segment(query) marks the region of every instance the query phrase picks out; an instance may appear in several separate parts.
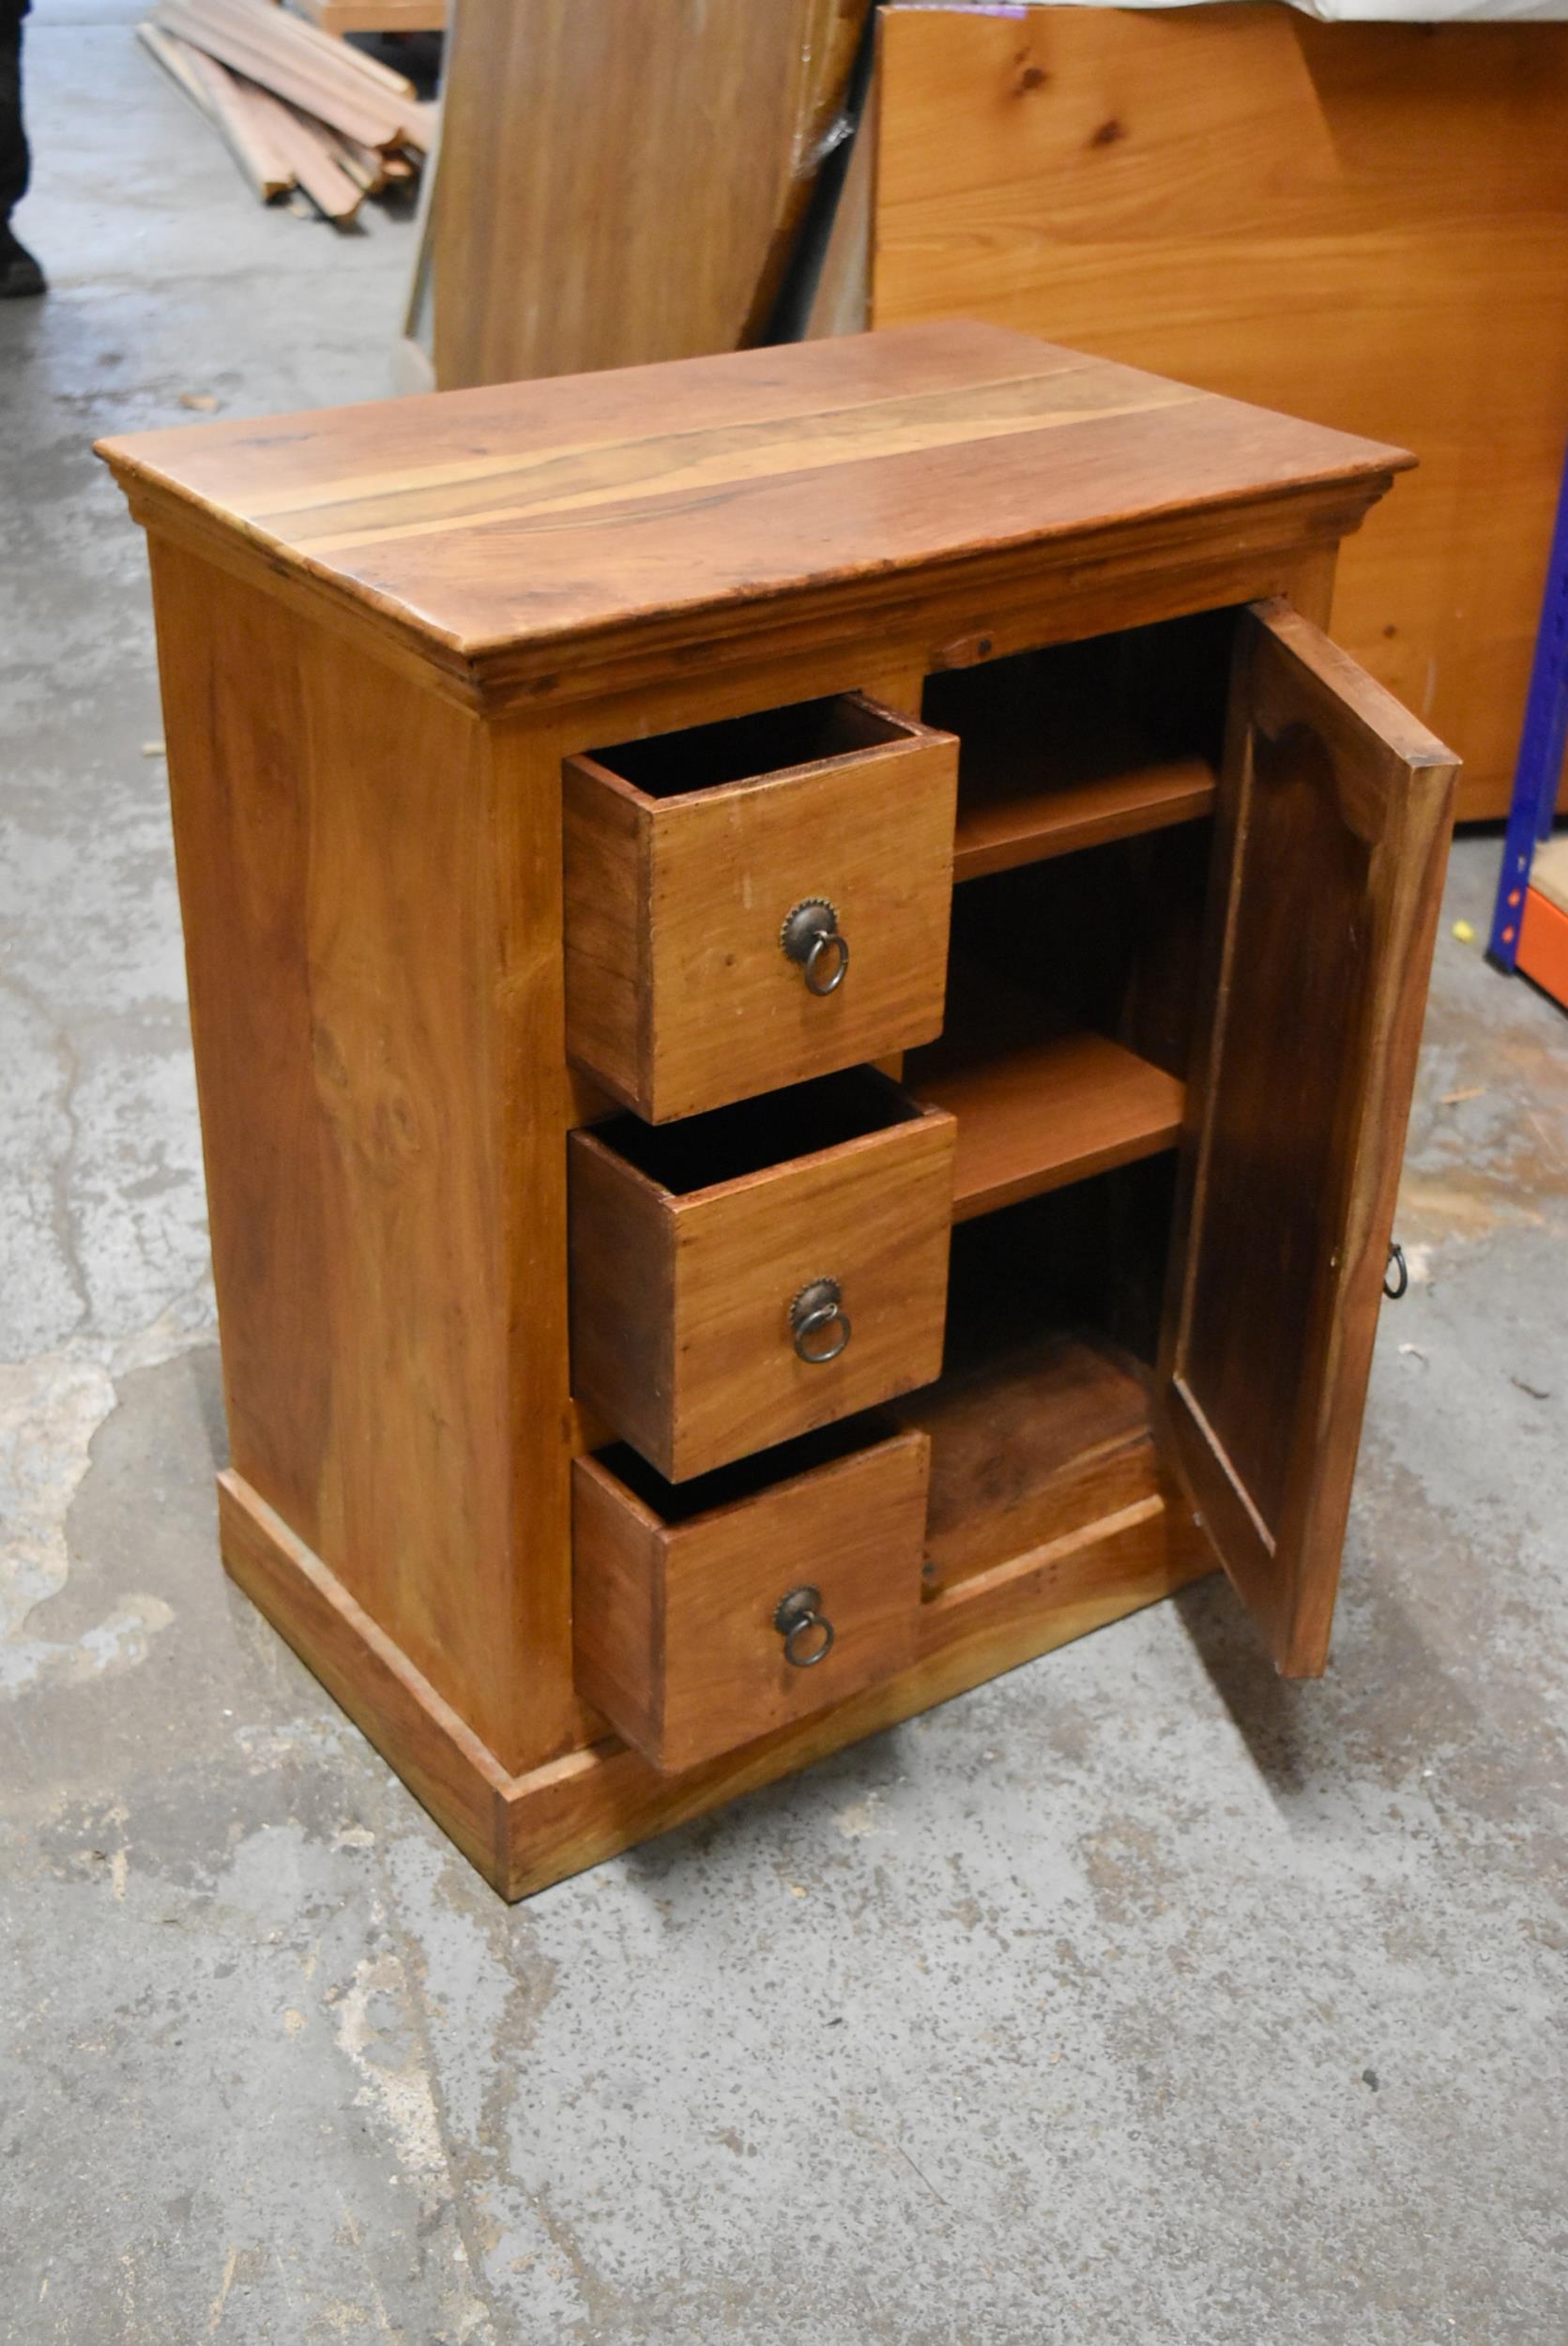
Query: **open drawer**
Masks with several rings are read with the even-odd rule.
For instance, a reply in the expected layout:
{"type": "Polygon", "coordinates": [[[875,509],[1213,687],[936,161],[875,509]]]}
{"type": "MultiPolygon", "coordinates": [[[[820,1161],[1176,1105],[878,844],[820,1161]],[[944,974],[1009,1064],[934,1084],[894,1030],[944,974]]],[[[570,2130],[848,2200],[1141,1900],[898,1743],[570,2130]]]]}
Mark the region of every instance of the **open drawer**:
{"type": "Polygon", "coordinates": [[[569,1149],[571,1366],[572,1391],[671,1481],[681,1481],[928,1382],[940,1369],[952,1189],[955,1120],[945,1110],[921,1108],[876,1071],[860,1068],[662,1128],[625,1116],[571,1134],[569,1149]]]}
{"type": "Polygon", "coordinates": [[[615,1096],[655,1123],[689,1115],[928,1041],[941,1028],[956,799],[957,742],[854,693],[732,719],[567,759],[562,772],[568,1052],[615,1096]]]}
{"type": "Polygon", "coordinates": [[[577,1685],[628,1742],[662,1771],[688,1769],[841,1701],[911,1662],[919,1607],[929,1460],[927,1437],[860,1419],[679,1487],[666,1485],[626,1448],[575,1461],[573,1470],[574,1628],[577,1685]]]}

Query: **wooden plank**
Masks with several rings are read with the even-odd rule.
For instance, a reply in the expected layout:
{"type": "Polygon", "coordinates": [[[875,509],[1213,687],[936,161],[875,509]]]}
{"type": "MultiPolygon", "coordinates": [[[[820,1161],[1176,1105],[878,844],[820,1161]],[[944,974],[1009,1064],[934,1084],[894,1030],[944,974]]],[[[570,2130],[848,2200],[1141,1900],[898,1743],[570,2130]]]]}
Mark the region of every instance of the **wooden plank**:
{"type": "MultiPolygon", "coordinates": [[[[364,195],[383,192],[391,178],[405,175],[390,168],[388,159],[380,152],[337,134],[327,132],[331,158],[364,195]]],[[[308,122],[313,117],[300,117],[308,122]]]]}
{"type": "MultiPolygon", "coordinates": [[[[324,30],[309,12],[307,0],[286,0],[277,10],[277,23],[284,35],[292,35],[327,56],[350,56],[358,72],[402,99],[418,99],[418,91],[406,75],[363,50],[344,50],[341,30],[324,30]]],[[[390,8],[428,8],[441,10],[441,19],[446,19],[446,0],[387,0],[390,8]]],[[[377,25],[352,25],[344,30],[380,30],[377,25]]],[[[431,30],[425,25],[408,25],[408,30],[431,30]]]]}
{"type": "Polygon", "coordinates": [[[360,95],[370,91],[405,110],[420,106],[414,84],[340,39],[327,37],[272,0],[190,0],[190,5],[209,21],[222,22],[272,54],[293,59],[302,70],[312,72],[328,85],[360,95]]]}
{"type": "Polygon", "coordinates": [[[400,144],[403,138],[402,114],[390,99],[368,87],[363,95],[321,74],[314,66],[297,63],[248,30],[238,30],[215,9],[200,8],[194,0],[156,0],[152,21],[227,67],[260,83],[276,95],[289,99],[345,133],[372,145],[400,144]]]}
{"type": "MultiPolygon", "coordinates": [[[[804,330],[806,339],[860,333],[870,326],[870,275],[877,141],[876,115],[878,82],[874,70],[855,136],[855,145],[840,192],[804,330]]],[[[877,8],[877,38],[885,10],[877,8]]]]}
{"type": "Polygon", "coordinates": [[[314,119],[251,84],[249,101],[293,168],[300,188],[326,218],[342,226],[351,222],[358,213],[364,190],[359,181],[340,161],[332,133],[314,119]]]}
{"type": "MultiPolygon", "coordinates": [[[[1193,559],[1209,528],[1233,565],[1251,544],[1280,549],[1339,534],[1408,461],[1399,450],[1254,409],[992,328],[955,323],[471,393],[443,407],[417,398],[316,413],[262,435],[241,421],[105,442],[120,476],[207,512],[274,558],[401,626],[432,654],[512,673],[532,656],[558,693],[593,676],[577,638],[628,632],[691,649],[735,634],[754,663],[772,652],[767,632],[809,612],[820,650],[823,603],[866,644],[922,566],[963,577],[967,599],[982,563],[1011,564],[1037,605],[1053,585],[1084,631],[1141,619],[1127,582],[1193,559]],[[1082,541],[1085,576],[1065,574],[1069,540],[1082,541]]],[[[978,658],[973,641],[929,647],[928,665],[978,658]]]]}
{"type": "Polygon", "coordinates": [[[199,48],[187,44],[185,62],[195,84],[202,91],[208,114],[251,185],[264,204],[294,185],[295,168],[266,120],[259,116],[243,86],[225,69],[199,48]]]}
{"type": "Polygon", "coordinates": [[[186,44],[149,22],[144,21],[133,27],[137,39],[202,115],[210,123],[214,120],[205,85],[190,61],[194,53],[186,44]]]}
{"type": "Polygon", "coordinates": [[[436,381],[442,388],[635,364],[733,348],[759,331],[815,173],[816,144],[841,103],[868,0],[752,0],[719,8],[705,0],[464,0],[451,33],[445,86],[446,156],[434,255],[436,381]]]}
{"type": "Polygon", "coordinates": [[[885,8],[882,19],[872,314],[879,327],[958,313],[1050,333],[1056,340],[1415,449],[1421,472],[1345,549],[1333,613],[1335,638],[1465,758],[1456,804],[1461,818],[1506,812],[1568,425],[1568,25],[1319,23],[1286,7],[1223,6],[1163,10],[885,8]]]}

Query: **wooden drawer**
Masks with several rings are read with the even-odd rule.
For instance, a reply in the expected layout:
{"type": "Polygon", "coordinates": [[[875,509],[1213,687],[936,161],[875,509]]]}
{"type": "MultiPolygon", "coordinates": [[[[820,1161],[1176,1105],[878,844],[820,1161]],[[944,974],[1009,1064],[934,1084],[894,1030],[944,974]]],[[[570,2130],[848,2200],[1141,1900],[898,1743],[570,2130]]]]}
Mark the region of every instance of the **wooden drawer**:
{"type": "Polygon", "coordinates": [[[956,1124],[946,1111],[921,1108],[874,1069],[858,1069],[662,1128],[626,1116],[571,1135],[569,1149],[572,1391],[670,1480],[679,1482],[929,1381],[940,1372],[956,1124]],[[825,1282],[837,1283],[838,1312],[825,1282]]]}
{"type": "Polygon", "coordinates": [[[930,1040],[940,1030],[951,897],[958,743],[858,694],[844,694],[571,757],[563,770],[568,1052],[616,1097],[653,1122],[677,1119],[930,1040]]]}
{"type": "Polygon", "coordinates": [[[923,1433],[894,1433],[860,1420],[677,1487],[662,1482],[625,1447],[573,1464],[574,1628],[577,1685],[624,1737],[662,1771],[688,1769],[850,1697],[910,1663],[918,1611],[930,1450],[923,1433]]]}

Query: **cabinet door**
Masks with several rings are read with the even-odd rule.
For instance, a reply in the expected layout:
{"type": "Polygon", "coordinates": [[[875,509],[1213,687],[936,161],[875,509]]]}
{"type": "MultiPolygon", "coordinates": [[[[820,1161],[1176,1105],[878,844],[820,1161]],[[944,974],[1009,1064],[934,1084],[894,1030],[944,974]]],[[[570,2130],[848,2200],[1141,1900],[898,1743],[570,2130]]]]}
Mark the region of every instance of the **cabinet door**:
{"type": "Polygon", "coordinates": [[[1383,690],[1289,606],[1276,601],[1241,614],[1217,846],[1216,934],[1207,1029],[1190,1096],[1172,1293],[1162,1363],[1163,1412],[1179,1468],[1217,1553],[1285,1674],[1315,1675],[1323,1669],[1392,1224],[1447,849],[1455,758],[1383,690]]]}

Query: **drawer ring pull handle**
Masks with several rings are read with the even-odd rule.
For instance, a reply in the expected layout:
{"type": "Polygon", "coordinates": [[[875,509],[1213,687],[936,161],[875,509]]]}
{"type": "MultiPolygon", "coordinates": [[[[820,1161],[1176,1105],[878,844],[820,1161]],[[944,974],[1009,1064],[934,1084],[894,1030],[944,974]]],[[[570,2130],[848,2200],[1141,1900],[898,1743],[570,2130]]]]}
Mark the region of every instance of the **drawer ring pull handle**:
{"type": "Polygon", "coordinates": [[[1403,1248],[1396,1241],[1390,1245],[1383,1284],[1383,1295],[1392,1302],[1401,1301],[1408,1291],[1409,1284],[1409,1272],[1403,1248]]]}
{"type": "Polygon", "coordinates": [[[818,998],[831,995],[842,984],[849,965],[849,946],[838,926],[836,910],[826,898],[811,897],[796,905],[786,916],[781,930],[781,944],[785,956],[802,967],[807,989],[818,998]]]}
{"type": "Polygon", "coordinates": [[[836,1279],[823,1277],[811,1282],[798,1292],[790,1306],[789,1319],[797,1356],[807,1364],[826,1364],[838,1358],[849,1344],[852,1333],[851,1322],[843,1307],[841,1288],[836,1279]],[[830,1336],[825,1345],[813,1342],[836,1326],[838,1331],[836,1337],[830,1336]]]}
{"type": "Polygon", "coordinates": [[[835,1627],[821,1610],[821,1592],[814,1586],[801,1586],[782,1598],[774,1613],[774,1626],[783,1637],[785,1660],[795,1668],[809,1668],[824,1660],[835,1642],[835,1627]]]}

